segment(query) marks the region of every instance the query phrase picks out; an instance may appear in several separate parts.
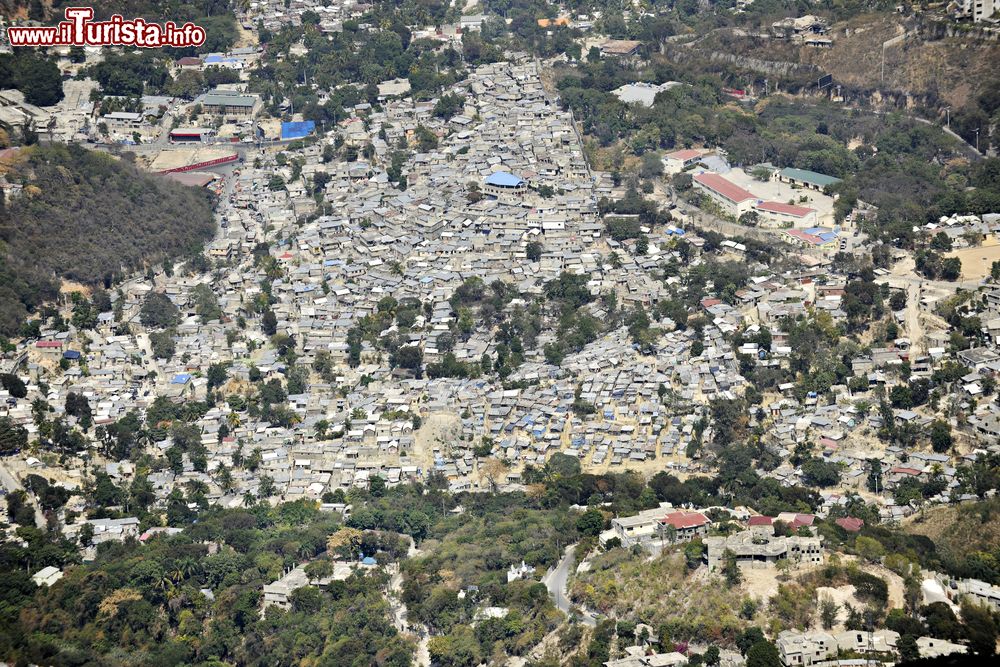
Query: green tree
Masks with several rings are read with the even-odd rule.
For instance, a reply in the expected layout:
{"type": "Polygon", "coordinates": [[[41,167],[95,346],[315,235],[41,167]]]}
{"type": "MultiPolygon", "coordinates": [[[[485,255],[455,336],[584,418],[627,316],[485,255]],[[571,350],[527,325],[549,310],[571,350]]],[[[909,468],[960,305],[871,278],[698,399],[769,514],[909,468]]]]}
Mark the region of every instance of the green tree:
{"type": "Polygon", "coordinates": [[[295,612],[306,614],[315,614],[321,609],[323,601],[321,594],[318,588],[311,586],[304,586],[293,591],[289,597],[292,607],[295,612]]]}
{"type": "Polygon", "coordinates": [[[309,563],[305,566],[304,570],[306,574],[311,582],[316,582],[329,577],[333,574],[334,569],[331,561],[324,558],[309,563]]]}
{"type": "Polygon", "coordinates": [[[840,479],[840,470],[837,464],[816,458],[810,458],[801,464],[804,481],[811,486],[827,487],[836,485],[840,479]]]}
{"type": "Polygon", "coordinates": [[[833,628],[836,623],[837,616],[840,608],[838,604],[830,597],[824,596],[821,600],[819,604],[821,624],[825,630],[829,630],[833,628]]]}
{"type": "Polygon", "coordinates": [[[663,174],[664,168],[661,158],[654,152],[648,152],[643,154],[640,165],[639,174],[641,178],[650,179],[657,177],[663,174]]]}
{"type": "Polygon", "coordinates": [[[208,390],[218,387],[220,387],[225,384],[228,378],[228,373],[227,364],[219,362],[210,365],[207,371],[207,386],[208,390]]]}
{"type": "Polygon", "coordinates": [[[950,257],[943,260],[941,264],[941,275],[942,279],[950,281],[958,280],[961,274],[962,266],[961,259],[957,257],[950,257]]]}
{"type": "Polygon", "coordinates": [[[731,588],[739,584],[742,580],[742,574],[738,565],[735,553],[728,549],[723,552],[722,559],[722,572],[728,586],[731,588]]]}
{"type": "Polygon", "coordinates": [[[459,625],[446,635],[434,637],[429,641],[429,650],[433,663],[443,667],[474,667],[482,662],[481,646],[470,625],[459,625]]]}
{"type": "Polygon", "coordinates": [[[760,628],[755,626],[750,626],[736,637],[736,645],[738,649],[743,656],[747,656],[751,648],[757,644],[762,642],[766,642],[765,636],[760,628]]]}
{"type": "Polygon", "coordinates": [[[962,619],[965,627],[965,632],[969,641],[969,647],[976,655],[989,657],[995,655],[998,631],[998,627],[995,618],[989,609],[985,607],[970,601],[964,601],[961,608],[962,619]]]}
{"type": "Polygon", "coordinates": [[[782,664],[777,647],[772,643],[762,639],[749,648],[746,654],[746,667],[780,667],[782,664]]]}
{"type": "Polygon", "coordinates": [[[153,332],[149,334],[150,344],[154,357],[160,359],[169,359],[173,357],[176,349],[176,345],[174,339],[174,331],[171,329],[153,332]]]}
{"type": "Polygon", "coordinates": [[[949,451],[953,445],[953,438],[950,427],[947,422],[939,419],[931,423],[930,440],[933,450],[938,453],[943,453],[949,451]]]}
{"type": "Polygon", "coordinates": [[[262,325],[261,323],[262,330],[265,335],[272,336],[277,333],[277,319],[272,309],[267,309],[262,316],[262,325]]]}
{"type": "Polygon", "coordinates": [[[636,244],[636,255],[643,256],[647,254],[649,246],[649,241],[648,237],[644,233],[637,238],[636,244]]]}
{"type": "Polygon", "coordinates": [[[399,348],[394,356],[395,363],[398,367],[410,370],[419,373],[423,363],[423,353],[420,347],[416,345],[407,345],[399,348]]]}
{"type": "Polygon", "coordinates": [[[595,508],[590,508],[577,519],[576,525],[577,531],[583,535],[596,537],[600,534],[604,527],[604,517],[602,513],[595,508]]]}
{"type": "Polygon", "coordinates": [[[2,373],[0,376],[0,384],[13,398],[25,398],[27,395],[27,388],[24,382],[15,373],[2,373]]]}
{"type": "Polygon", "coordinates": [[[905,663],[914,661],[920,658],[919,648],[913,635],[905,634],[900,636],[897,642],[897,650],[899,654],[901,663],[905,663]]]}
{"type": "Polygon", "coordinates": [[[12,54],[0,54],[0,88],[16,88],[24,92],[25,101],[36,106],[51,106],[63,99],[62,74],[55,62],[29,49],[21,49],[12,54]]]}
{"type": "Polygon", "coordinates": [[[140,321],[145,327],[160,328],[166,328],[176,324],[179,316],[179,310],[165,294],[158,292],[150,292],[144,299],[140,312],[140,321]]]}
{"type": "Polygon", "coordinates": [[[866,561],[873,563],[878,562],[885,554],[885,549],[879,541],[873,538],[866,536],[858,536],[855,542],[855,548],[859,556],[866,561]]]}
{"type": "Polygon", "coordinates": [[[9,456],[21,451],[28,445],[28,434],[26,429],[22,426],[16,423],[9,417],[0,417],[0,455],[9,456]]]}
{"type": "Polygon", "coordinates": [[[218,304],[217,298],[211,287],[201,282],[192,289],[191,295],[195,305],[195,311],[202,323],[206,323],[212,320],[222,319],[223,313],[218,304]]]}

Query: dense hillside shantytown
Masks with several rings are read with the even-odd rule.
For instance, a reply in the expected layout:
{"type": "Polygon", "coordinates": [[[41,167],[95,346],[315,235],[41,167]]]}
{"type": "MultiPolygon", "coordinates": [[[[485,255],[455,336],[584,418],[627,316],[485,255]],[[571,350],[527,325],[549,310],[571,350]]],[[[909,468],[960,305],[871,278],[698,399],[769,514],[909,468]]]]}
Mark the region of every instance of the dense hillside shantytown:
{"type": "Polygon", "coordinates": [[[935,3],[681,0],[616,2],[529,0],[100,0],[82,10],[54,0],[8,0],[0,5],[0,665],[18,666],[581,667],[831,667],[989,664],[996,659],[1000,605],[1000,2],[935,3]]]}

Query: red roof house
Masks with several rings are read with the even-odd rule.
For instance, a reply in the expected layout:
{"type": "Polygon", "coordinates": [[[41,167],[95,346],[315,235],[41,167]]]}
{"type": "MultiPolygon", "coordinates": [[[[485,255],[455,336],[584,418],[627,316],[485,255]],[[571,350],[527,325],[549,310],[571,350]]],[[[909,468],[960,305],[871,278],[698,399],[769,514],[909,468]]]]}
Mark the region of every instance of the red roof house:
{"type": "Polygon", "coordinates": [[[780,202],[770,201],[765,201],[756,205],[757,209],[765,212],[791,216],[791,217],[804,218],[816,212],[815,209],[780,202]]]}
{"type": "Polygon", "coordinates": [[[839,526],[848,532],[855,533],[859,531],[864,524],[863,520],[853,517],[843,517],[835,520],[835,524],[839,526]]]}
{"type": "Polygon", "coordinates": [[[709,521],[704,515],[699,512],[686,512],[682,510],[669,513],[660,520],[660,524],[669,525],[679,530],[689,529],[707,525],[709,521]]]}

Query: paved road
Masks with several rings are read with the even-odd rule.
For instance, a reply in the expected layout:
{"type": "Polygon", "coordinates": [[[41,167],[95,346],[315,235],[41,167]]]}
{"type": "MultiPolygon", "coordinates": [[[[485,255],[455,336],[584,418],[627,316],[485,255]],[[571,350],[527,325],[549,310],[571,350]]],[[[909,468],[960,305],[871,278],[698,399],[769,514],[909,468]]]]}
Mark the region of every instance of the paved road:
{"type": "MultiPolygon", "coordinates": [[[[572,604],[567,595],[567,590],[569,571],[574,559],[575,544],[566,547],[563,556],[554,569],[549,571],[542,580],[558,609],[567,615],[571,614],[572,604]]],[[[597,625],[589,611],[583,610],[579,617],[584,624],[592,627],[597,625]]]]}
{"type": "Polygon", "coordinates": [[[2,483],[4,489],[9,492],[22,488],[20,482],[8,471],[3,462],[0,462],[0,483],[2,483]]]}

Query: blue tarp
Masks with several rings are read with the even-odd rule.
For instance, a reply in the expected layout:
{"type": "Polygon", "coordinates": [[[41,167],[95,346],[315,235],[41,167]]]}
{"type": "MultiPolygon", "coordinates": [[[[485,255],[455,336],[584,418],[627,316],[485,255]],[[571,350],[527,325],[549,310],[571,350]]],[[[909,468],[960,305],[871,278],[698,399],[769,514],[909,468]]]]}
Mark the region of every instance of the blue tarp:
{"type": "Polygon", "coordinates": [[[315,121],[302,121],[300,122],[283,122],[281,125],[281,140],[291,140],[303,138],[311,134],[315,131],[315,121]]]}

